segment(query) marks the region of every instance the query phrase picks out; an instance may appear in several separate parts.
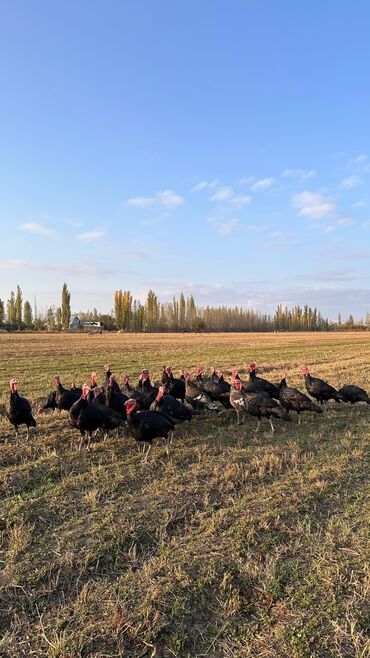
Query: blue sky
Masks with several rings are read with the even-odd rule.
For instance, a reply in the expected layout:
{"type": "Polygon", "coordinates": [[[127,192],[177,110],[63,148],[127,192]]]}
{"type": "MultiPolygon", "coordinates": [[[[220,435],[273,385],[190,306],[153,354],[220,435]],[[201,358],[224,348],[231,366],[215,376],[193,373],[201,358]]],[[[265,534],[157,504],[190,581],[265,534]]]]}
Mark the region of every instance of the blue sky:
{"type": "Polygon", "coordinates": [[[197,303],[243,305],[270,312],[278,303],[315,305],[333,319],[339,311],[360,317],[370,310],[370,43],[368,37],[370,6],[366,0],[313,2],[290,0],[160,0],[50,1],[0,0],[0,297],[5,300],[18,283],[31,301],[36,293],[39,306],[59,304],[62,282],[68,282],[74,310],[94,307],[110,310],[115,288],[129,289],[140,298],[152,287],[163,301],[182,291],[194,294],[197,303]]]}

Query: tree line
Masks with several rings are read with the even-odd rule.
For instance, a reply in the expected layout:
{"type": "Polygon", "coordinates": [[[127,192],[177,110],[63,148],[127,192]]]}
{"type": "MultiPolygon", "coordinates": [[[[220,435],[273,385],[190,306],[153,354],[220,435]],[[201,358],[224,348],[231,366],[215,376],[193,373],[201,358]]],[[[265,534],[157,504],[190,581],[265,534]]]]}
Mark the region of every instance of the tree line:
{"type": "MultiPolygon", "coordinates": [[[[334,330],[365,329],[370,327],[370,314],[366,315],[366,320],[356,324],[352,315],[343,322],[340,313],[336,322],[330,321],[315,307],[295,305],[292,309],[279,303],[273,316],[259,311],[236,306],[198,306],[195,301],[193,295],[174,297],[171,302],[162,303],[152,289],[148,291],[145,301],[134,298],[130,291],[118,289],[114,294],[113,303],[114,307],[110,313],[102,314],[95,309],[76,313],[82,322],[101,322],[106,330],[118,330],[126,332],[196,332],[204,331],[217,332],[325,331],[334,330]]],[[[19,285],[11,293],[6,303],[0,299],[0,327],[9,330],[34,330],[65,331],[69,329],[71,318],[71,296],[66,283],[63,284],[60,306],[52,306],[42,313],[37,311],[35,303],[34,310],[28,300],[23,303],[22,291],[19,285]]]]}

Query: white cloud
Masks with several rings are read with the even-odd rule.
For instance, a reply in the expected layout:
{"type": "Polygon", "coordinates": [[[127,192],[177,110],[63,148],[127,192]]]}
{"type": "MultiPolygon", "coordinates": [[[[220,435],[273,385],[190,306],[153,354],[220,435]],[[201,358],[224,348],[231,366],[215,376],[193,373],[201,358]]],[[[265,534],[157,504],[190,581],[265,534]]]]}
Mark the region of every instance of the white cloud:
{"type": "Polygon", "coordinates": [[[274,178],[266,178],[258,180],[252,185],[251,184],[251,188],[253,191],[257,191],[269,189],[274,183],[274,178]]]}
{"type": "Polygon", "coordinates": [[[242,178],[238,180],[238,183],[243,184],[250,185],[256,180],[255,177],[251,176],[243,178],[242,178]]]}
{"type": "Polygon", "coordinates": [[[178,206],[183,205],[185,201],[183,197],[174,192],[170,190],[165,190],[157,192],[156,196],[162,206],[169,209],[172,209],[178,206]]]}
{"type": "Polygon", "coordinates": [[[191,192],[198,192],[203,190],[207,188],[211,189],[215,187],[218,183],[218,179],[214,179],[210,181],[202,181],[195,185],[191,190],[191,192]]]}
{"type": "Polygon", "coordinates": [[[293,195],[292,202],[293,206],[298,210],[298,214],[305,217],[310,217],[316,219],[321,219],[331,217],[335,217],[338,213],[335,203],[329,198],[320,193],[313,193],[306,191],[295,195],[293,195]]]}
{"type": "Polygon", "coordinates": [[[136,197],[128,199],[127,203],[134,206],[143,208],[158,204],[167,209],[172,209],[176,207],[185,203],[185,199],[181,196],[171,190],[166,190],[162,191],[158,191],[153,197],[136,197]]]}
{"type": "Polygon", "coordinates": [[[147,207],[153,205],[155,202],[155,197],[136,197],[128,199],[128,203],[135,206],[140,207],[147,207]]]}
{"type": "Polygon", "coordinates": [[[370,226],[370,220],[368,220],[364,222],[363,221],[362,226],[364,228],[369,228],[370,226]]]}
{"type": "Polygon", "coordinates": [[[235,218],[231,218],[225,221],[223,221],[218,218],[211,218],[207,221],[211,224],[215,231],[221,235],[225,235],[229,234],[239,228],[239,220],[235,218]]]}
{"type": "Polygon", "coordinates": [[[197,184],[191,189],[191,192],[196,192],[201,191],[207,187],[208,185],[208,181],[202,181],[197,184]]]}
{"type": "Polygon", "coordinates": [[[354,175],[342,180],[339,186],[346,189],[350,189],[355,187],[362,183],[362,179],[357,175],[354,175]]]}
{"type": "Polygon", "coordinates": [[[367,207],[366,206],[367,204],[363,201],[359,201],[353,204],[354,209],[355,208],[367,207]]]}
{"type": "Polygon", "coordinates": [[[281,175],[284,177],[291,177],[300,178],[303,180],[307,180],[315,176],[316,176],[316,171],[312,169],[311,170],[299,169],[287,169],[283,171],[281,175]]]}
{"type": "Polygon", "coordinates": [[[323,229],[323,231],[325,234],[329,234],[333,232],[333,230],[334,232],[336,227],[333,225],[329,225],[323,229]]]}
{"type": "Polygon", "coordinates": [[[104,236],[104,231],[92,231],[90,232],[82,233],[76,236],[76,239],[82,241],[94,241],[102,239],[104,236]]]}
{"type": "Polygon", "coordinates": [[[215,201],[226,201],[233,197],[234,196],[234,192],[232,188],[227,186],[225,186],[220,188],[217,192],[210,197],[210,200],[215,201]]]}
{"type": "Polygon", "coordinates": [[[39,235],[46,237],[56,237],[56,232],[54,229],[48,228],[38,223],[34,223],[26,223],[22,224],[18,227],[20,230],[39,235]]]}
{"type": "Polygon", "coordinates": [[[235,195],[229,199],[229,202],[236,205],[248,205],[252,202],[252,197],[247,195],[235,195]]]}

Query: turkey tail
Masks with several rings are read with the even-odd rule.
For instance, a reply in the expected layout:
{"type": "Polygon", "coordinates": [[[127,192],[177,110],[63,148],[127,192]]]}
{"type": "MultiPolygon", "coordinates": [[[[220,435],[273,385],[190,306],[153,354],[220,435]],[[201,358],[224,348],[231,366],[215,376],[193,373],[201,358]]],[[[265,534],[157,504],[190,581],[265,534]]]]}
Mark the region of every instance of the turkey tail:
{"type": "Polygon", "coordinates": [[[275,417],[288,422],[291,422],[291,418],[289,414],[281,407],[277,406],[273,408],[272,407],[271,412],[275,417]]]}

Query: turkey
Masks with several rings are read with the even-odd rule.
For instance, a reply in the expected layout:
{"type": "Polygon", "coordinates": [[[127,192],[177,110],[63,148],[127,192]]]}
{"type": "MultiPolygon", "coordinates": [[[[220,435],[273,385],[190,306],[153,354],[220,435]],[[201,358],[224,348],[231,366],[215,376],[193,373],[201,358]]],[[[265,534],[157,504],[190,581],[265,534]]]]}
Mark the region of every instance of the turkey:
{"type": "Polygon", "coordinates": [[[114,375],[111,375],[109,379],[106,391],[106,403],[110,409],[112,409],[126,418],[125,402],[128,400],[128,396],[123,393],[120,389],[118,384],[115,379],[114,375]]]}
{"type": "Polygon", "coordinates": [[[165,386],[160,386],[156,398],[150,407],[150,411],[155,411],[160,413],[172,423],[177,424],[186,421],[191,421],[193,413],[191,409],[170,395],[165,393],[165,386]]]}
{"type": "Polygon", "coordinates": [[[48,396],[45,403],[39,407],[38,408],[37,413],[40,414],[44,413],[47,410],[52,408],[53,412],[57,409],[56,398],[56,391],[51,391],[48,396]]]}
{"type": "Polygon", "coordinates": [[[138,389],[141,393],[145,410],[146,409],[149,409],[150,405],[155,399],[158,392],[158,387],[154,386],[151,382],[149,376],[149,369],[143,369],[140,374],[140,377],[138,385],[138,389]]]}
{"type": "Polygon", "coordinates": [[[105,404],[105,392],[104,387],[97,387],[97,375],[94,371],[91,375],[91,383],[90,390],[88,396],[88,401],[91,402],[105,404]]]}
{"type": "Polygon", "coordinates": [[[81,450],[86,432],[88,436],[87,448],[90,452],[90,446],[92,435],[97,429],[103,429],[106,433],[123,425],[124,420],[121,414],[119,414],[105,405],[98,403],[89,402],[88,397],[90,390],[86,383],[83,387],[81,397],[74,404],[71,408],[69,414],[71,426],[80,430],[81,438],[79,446],[79,450],[81,450]]]}
{"type": "Polygon", "coordinates": [[[227,389],[224,384],[219,382],[215,379],[216,375],[214,369],[212,370],[211,374],[211,378],[207,379],[203,379],[202,375],[204,370],[201,368],[197,368],[196,375],[196,385],[213,401],[217,401],[221,403],[225,408],[231,408],[229,392],[230,389],[227,389]]]}
{"type": "Polygon", "coordinates": [[[59,410],[65,410],[69,411],[73,404],[80,398],[82,393],[82,389],[80,388],[73,387],[70,389],[65,389],[61,383],[59,375],[57,375],[54,380],[56,387],[56,405],[59,410]]]}
{"type": "Polygon", "coordinates": [[[218,370],[217,373],[217,379],[218,383],[222,386],[225,392],[230,392],[231,385],[224,379],[223,372],[220,370],[218,370]]]}
{"type": "Polygon", "coordinates": [[[167,378],[165,384],[166,393],[167,393],[173,397],[180,400],[184,403],[185,397],[185,381],[183,377],[179,378],[175,378],[172,371],[171,367],[167,367],[166,372],[167,378]]]}
{"type": "Polygon", "coordinates": [[[148,410],[136,411],[136,399],[129,399],[125,404],[127,416],[127,422],[129,431],[138,443],[138,447],[142,444],[148,444],[148,448],[144,457],[144,462],[146,462],[151,448],[152,443],[155,438],[162,438],[166,440],[166,451],[169,456],[169,445],[172,439],[172,433],[175,427],[173,423],[159,413],[148,410]]]}
{"type": "Polygon", "coordinates": [[[262,392],[277,400],[279,399],[279,391],[277,387],[265,379],[258,377],[255,372],[256,368],[256,364],[252,362],[249,366],[250,373],[248,382],[244,386],[246,391],[251,392],[262,392]]]}
{"type": "Polygon", "coordinates": [[[207,409],[211,411],[219,412],[218,408],[212,401],[208,395],[203,391],[202,391],[196,383],[190,380],[190,376],[189,373],[185,373],[185,398],[188,403],[195,409],[207,409]]]}
{"type": "Polygon", "coordinates": [[[128,399],[135,399],[137,404],[137,410],[144,408],[144,401],[141,392],[130,385],[128,375],[123,375],[122,378],[123,385],[122,388],[122,392],[126,395],[128,399]]]}
{"type": "MultiPolygon", "coordinates": [[[[109,381],[112,374],[110,364],[104,364],[105,376],[105,382],[103,387],[105,390],[108,386],[109,381]]],[[[117,391],[121,391],[118,383],[115,379],[113,385],[113,386],[117,391]]]]}
{"type": "Polygon", "coordinates": [[[6,412],[6,416],[9,421],[15,428],[16,439],[18,445],[18,427],[21,425],[27,425],[27,440],[29,437],[29,427],[36,427],[36,420],[33,418],[31,406],[27,398],[20,395],[17,389],[18,380],[14,378],[10,380],[10,393],[9,406],[6,412]]]}
{"type": "Polygon", "coordinates": [[[337,390],[333,387],[321,379],[312,377],[306,364],[300,365],[300,369],[304,375],[306,389],[310,396],[314,398],[321,404],[328,400],[333,399],[337,402],[341,402],[341,397],[337,390]]]}
{"type": "Polygon", "coordinates": [[[310,398],[296,388],[288,387],[286,380],[286,374],[284,370],[280,374],[281,380],[278,387],[279,391],[279,401],[287,413],[290,411],[296,411],[298,415],[298,425],[301,422],[300,413],[304,411],[310,411],[318,413],[322,413],[323,411],[317,404],[313,403],[310,398]]]}
{"type": "Polygon", "coordinates": [[[280,404],[263,392],[260,393],[250,392],[243,390],[243,383],[239,380],[234,380],[233,386],[230,392],[230,400],[236,411],[237,411],[238,421],[240,412],[244,410],[248,414],[257,417],[258,423],[255,432],[257,433],[261,423],[262,417],[267,417],[273,434],[275,430],[272,420],[273,417],[289,422],[292,420],[280,404]],[[232,392],[234,388],[237,393],[232,392]]]}
{"type": "Polygon", "coordinates": [[[355,385],[345,385],[339,389],[338,392],[343,402],[349,402],[353,404],[357,402],[365,402],[370,405],[370,399],[368,393],[363,389],[355,385]]]}

